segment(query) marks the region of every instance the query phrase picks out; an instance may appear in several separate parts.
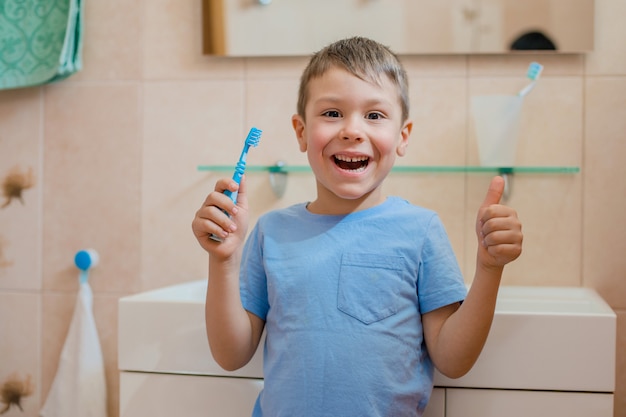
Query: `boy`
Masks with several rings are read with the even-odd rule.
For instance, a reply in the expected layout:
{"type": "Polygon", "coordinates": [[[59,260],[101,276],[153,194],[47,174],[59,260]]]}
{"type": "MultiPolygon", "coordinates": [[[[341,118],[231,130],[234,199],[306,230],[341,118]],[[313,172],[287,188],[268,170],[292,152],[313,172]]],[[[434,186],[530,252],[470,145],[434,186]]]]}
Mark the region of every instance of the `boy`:
{"type": "Polygon", "coordinates": [[[407,75],[391,50],[369,39],[357,37],[339,41],[314,54],[302,76],[296,115],[291,118],[301,152],[306,152],[318,186],[316,200],[262,215],[243,247],[248,225],[245,178],[239,187],[230,179],[220,180],[196,214],[192,227],[197,240],[209,254],[209,278],[206,306],[206,326],[211,350],[216,362],[229,371],[245,365],[254,354],[265,328],[264,387],[255,405],[253,416],[290,417],[325,416],[421,416],[432,390],[433,366],[452,379],[467,373],[476,360],[488,335],[504,265],[520,256],[522,239],[521,225],[514,210],[499,204],[504,185],[501,177],[494,177],[477,217],[476,231],[479,242],[475,278],[468,294],[441,220],[434,212],[382,194],[381,186],[398,156],[404,156],[412,126],[409,116],[407,75]],[[239,191],[237,205],[221,193],[227,189],[239,191]],[[209,239],[212,232],[225,238],[221,244],[209,239]]]}

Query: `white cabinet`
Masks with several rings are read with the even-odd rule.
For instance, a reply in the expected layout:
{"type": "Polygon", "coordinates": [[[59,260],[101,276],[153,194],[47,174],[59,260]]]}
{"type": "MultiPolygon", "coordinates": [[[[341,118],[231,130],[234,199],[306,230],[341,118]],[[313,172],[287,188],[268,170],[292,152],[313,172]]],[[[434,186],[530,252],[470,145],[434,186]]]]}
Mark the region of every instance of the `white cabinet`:
{"type": "Polygon", "coordinates": [[[534,391],[469,389],[447,388],[446,393],[446,417],[559,417],[613,417],[613,394],[534,391]]]}
{"type": "Polygon", "coordinates": [[[118,348],[118,361],[120,372],[120,417],[170,417],[174,416],[197,417],[242,417],[249,416],[258,395],[263,386],[262,373],[262,351],[257,352],[250,364],[235,372],[225,372],[211,357],[205,332],[204,311],[204,300],[206,292],[206,281],[195,281],[188,283],[146,292],[123,298],[119,301],[118,348]]]}
{"type": "Polygon", "coordinates": [[[494,317],[488,339],[477,362],[466,376],[452,380],[436,374],[435,385],[450,387],[496,388],[531,390],[547,390],[589,392],[614,392],[616,327],[616,315],[593,290],[582,288],[532,287],[504,287],[500,288],[494,317]]]}
{"type": "MultiPolygon", "coordinates": [[[[613,404],[615,372],[616,315],[593,290],[582,288],[502,287],[489,337],[478,361],[466,376],[454,380],[435,374],[435,388],[424,417],[556,417],[613,417],[613,404]]],[[[262,387],[262,356],[261,349],[247,366],[235,372],[224,372],[211,358],[205,333],[204,316],[206,281],[202,280],[160,289],[122,298],[119,304],[119,323],[120,417],[167,417],[175,415],[235,417],[248,416],[262,387]]]]}
{"type": "Polygon", "coordinates": [[[557,416],[578,417],[613,417],[615,367],[616,315],[593,290],[581,288],[501,287],[494,319],[487,342],[477,362],[469,373],[462,378],[451,380],[437,373],[434,384],[445,389],[446,417],[553,417],[557,416]]]}
{"type": "Polygon", "coordinates": [[[194,417],[242,417],[249,416],[255,401],[263,385],[263,381],[258,379],[213,377],[193,375],[161,374],[137,372],[121,372],[120,381],[120,417],[173,417],[177,416],[194,417]]]}

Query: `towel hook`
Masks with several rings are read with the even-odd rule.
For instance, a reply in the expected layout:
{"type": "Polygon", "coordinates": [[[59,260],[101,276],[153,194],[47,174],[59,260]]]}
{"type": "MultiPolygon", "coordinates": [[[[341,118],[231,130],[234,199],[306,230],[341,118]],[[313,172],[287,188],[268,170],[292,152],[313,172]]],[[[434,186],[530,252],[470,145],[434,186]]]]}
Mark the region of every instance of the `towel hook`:
{"type": "Polygon", "coordinates": [[[74,258],[74,262],[76,266],[80,271],[80,283],[82,284],[88,282],[88,270],[93,267],[97,266],[99,259],[99,254],[93,249],[87,249],[78,251],[74,258]]]}

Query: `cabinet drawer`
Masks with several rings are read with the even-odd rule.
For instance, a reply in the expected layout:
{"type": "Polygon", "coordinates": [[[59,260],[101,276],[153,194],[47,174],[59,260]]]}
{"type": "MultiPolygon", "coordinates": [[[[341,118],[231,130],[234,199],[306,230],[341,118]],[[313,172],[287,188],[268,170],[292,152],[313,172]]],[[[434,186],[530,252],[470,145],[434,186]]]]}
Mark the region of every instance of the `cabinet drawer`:
{"type": "Polygon", "coordinates": [[[226,417],[241,417],[250,415],[257,397],[263,386],[263,380],[254,379],[148,373],[136,372],[120,372],[120,417],[170,417],[174,416],[197,417],[215,416],[226,417]]]}
{"type": "Polygon", "coordinates": [[[613,417],[613,394],[535,391],[460,389],[451,388],[446,390],[446,417],[554,417],[558,416],[577,417],[613,417]]]}

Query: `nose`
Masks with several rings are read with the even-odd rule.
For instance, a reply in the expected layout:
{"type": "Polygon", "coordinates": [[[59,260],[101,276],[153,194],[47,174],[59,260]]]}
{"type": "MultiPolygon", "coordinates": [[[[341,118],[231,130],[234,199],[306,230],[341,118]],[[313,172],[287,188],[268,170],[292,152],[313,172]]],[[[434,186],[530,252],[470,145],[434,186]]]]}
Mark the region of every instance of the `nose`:
{"type": "Polygon", "coordinates": [[[350,140],[359,141],[363,140],[363,132],[361,124],[362,122],[360,118],[354,117],[344,118],[344,123],[340,132],[342,139],[346,140],[350,140]]]}

